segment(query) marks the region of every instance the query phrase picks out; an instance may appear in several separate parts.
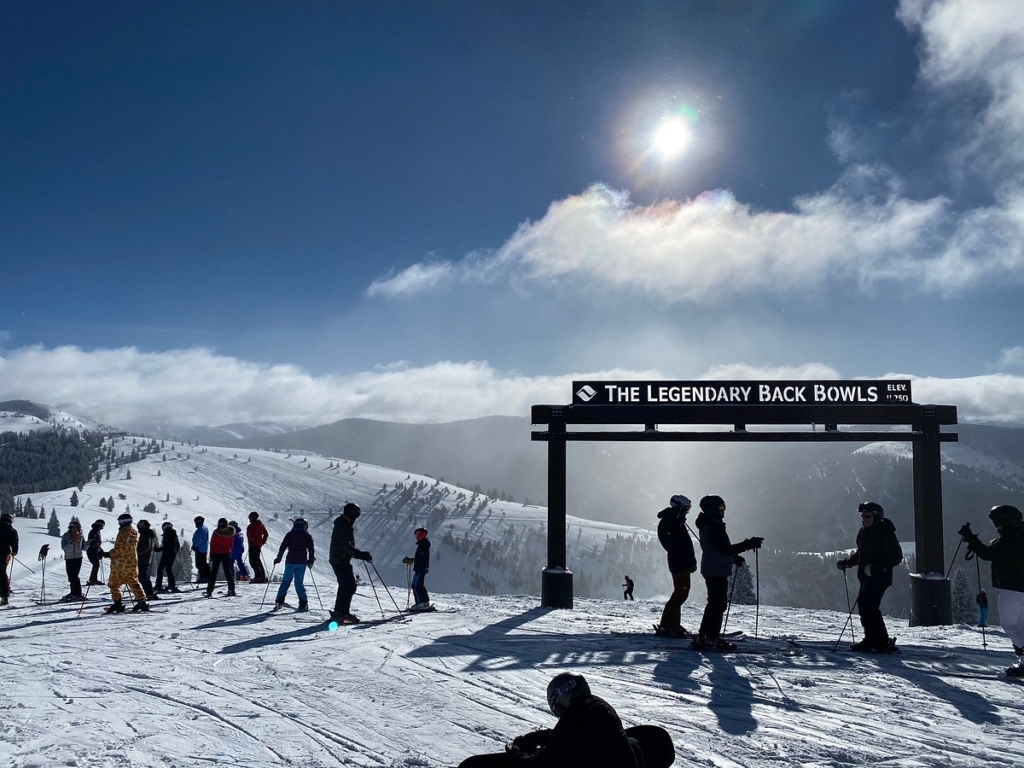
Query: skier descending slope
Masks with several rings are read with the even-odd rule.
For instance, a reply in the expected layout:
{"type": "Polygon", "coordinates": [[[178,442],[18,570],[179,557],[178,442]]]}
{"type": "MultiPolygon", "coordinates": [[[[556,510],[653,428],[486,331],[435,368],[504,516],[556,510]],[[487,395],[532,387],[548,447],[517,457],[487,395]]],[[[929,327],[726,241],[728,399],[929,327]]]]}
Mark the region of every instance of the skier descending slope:
{"type": "Polygon", "coordinates": [[[338,581],[338,589],[334,609],[331,613],[331,617],[334,621],[353,623],[360,620],[351,613],[351,601],[356,589],[356,582],[351,562],[353,558],[372,563],[372,555],[367,551],[360,550],[355,547],[354,524],[362,512],[357,504],[349,502],[345,505],[340,516],[335,520],[331,540],[329,559],[338,581]]]}

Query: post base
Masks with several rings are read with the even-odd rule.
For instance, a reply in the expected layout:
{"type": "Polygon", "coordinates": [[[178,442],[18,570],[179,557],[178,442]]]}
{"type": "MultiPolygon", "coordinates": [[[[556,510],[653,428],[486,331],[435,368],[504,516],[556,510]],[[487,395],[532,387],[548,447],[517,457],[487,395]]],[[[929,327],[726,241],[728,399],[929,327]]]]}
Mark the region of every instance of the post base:
{"type": "Polygon", "coordinates": [[[542,572],[542,607],[561,608],[573,608],[573,573],[563,568],[545,568],[542,572]]]}

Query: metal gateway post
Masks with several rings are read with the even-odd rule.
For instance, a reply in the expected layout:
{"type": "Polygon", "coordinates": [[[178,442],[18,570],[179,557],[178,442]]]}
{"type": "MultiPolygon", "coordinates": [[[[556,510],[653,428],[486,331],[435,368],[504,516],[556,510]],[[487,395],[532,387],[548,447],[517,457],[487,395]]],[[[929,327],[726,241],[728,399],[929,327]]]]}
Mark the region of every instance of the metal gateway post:
{"type": "Polygon", "coordinates": [[[566,542],[567,495],[566,490],[567,442],[574,441],[663,442],[859,442],[897,441],[912,442],[916,556],[918,574],[911,574],[912,607],[910,625],[952,624],[951,589],[944,573],[940,443],[957,441],[957,433],[941,433],[941,426],[958,423],[955,405],[920,405],[910,402],[910,382],[855,382],[577,382],[573,383],[574,401],[571,405],[534,405],[531,410],[531,423],[548,427],[531,433],[532,441],[548,442],[548,563],[542,574],[542,603],[543,607],[573,608],[572,573],[567,569],[566,542]],[[710,425],[731,427],[731,431],[659,431],[656,425],[710,425]],[[569,425],[614,425],[621,428],[614,431],[569,431],[569,425]],[[621,425],[638,425],[638,431],[622,431],[621,425]],[[755,426],[771,426],[773,430],[751,431],[755,426]],[[686,401],[687,396],[706,398],[703,402],[686,401]],[[829,425],[825,431],[817,431],[813,425],[829,425]],[[709,397],[721,398],[718,402],[706,402],[709,397]],[[791,425],[802,429],[778,430],[791,425]]]}

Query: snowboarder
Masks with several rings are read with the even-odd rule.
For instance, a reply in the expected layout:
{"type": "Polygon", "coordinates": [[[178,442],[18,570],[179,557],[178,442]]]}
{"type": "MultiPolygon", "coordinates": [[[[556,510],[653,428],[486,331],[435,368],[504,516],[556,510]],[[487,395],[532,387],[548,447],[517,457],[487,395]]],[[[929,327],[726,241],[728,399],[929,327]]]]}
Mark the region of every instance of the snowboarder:
{"type": "Polygon", "coordinates": [[[338,582],[338,589],[334,609],[331,613],[331,618],[340,622],[355,622],[359,619],[351,613],[351,600],[356,588],[356,581],[351,562],[353,558],[372,563],[372,555],[367,551],[356,549],[354,542],[354,524],[362,512],[357,504],[349,502],[345,505],[342,512],[335,521],[332,533],[329,560],[338,582]]]}
{"type": "Polygon", "coordinates": [[[3,513],[0,517],[0,605],[8,605],[10,592],[10,582],[8,574],[8,565],[19,552],[19,536],[13,525],[13,517],[8,513],[3,513]]]}
{"type": "Polygon", "coordinates": [[[139,581],[148,599],[159,599],[154,590],[150,574],[154,552],[157,544],[157,537],[148,520],[140,519],[138,526],[138,541],[137,548],[139,581]]]}
{"type": "Polygon", "coordinates": [[[232,564],[232,569],[237,568],[239,581],[249,581],[249,574],[244,562],[245,538],[238,523],[232,520],[230,524],[235,530],[233,541],[231,554],[232,564]]]}
{"type": "Polygon", "coordinates": [[[314,540],[308,532],[308,522],[303,518],[298,518],[294,521],[292,530],[284,536],[274,563],[279,564],[284,556],[286,549],[288,553],[281,584],[275,599],[275,607],[279,609],[284,607],[284,600],[293,579],[295,583],[295,590],[299,600],[298,611],[303,612],[308,611],[307,594],[304,585],[304,578],[307,567],[312,567],[315,561],[314,540]]]}
{"type": "Polygon", "coordinates": [[[988,544],[984,544],[967,523],[958,531],[968,543],[968,551],[980,558],[991,562],[992,584],[999,589],[997,605],[1002,626],[1013,647],[1017,662],[1005,671],[1009,677],[1024,677],[1024,517],[1019,509],[1010,505],[997,505],[990,510],[989,516],[999,535],[988,544]]]}
{"type": "Polygon", "coordinates": [[[267,583],[267,577],[261,556],[261,551],[268,541],[269,537],[266,527],[260,519],[258,512],[254,511],[248,514],[249,523],[246,529],[246,535],[249,551],[249,562],[253,569],[253,576],[252,583],[261,584],[267,583]]]}
{"type": "Polygon", "coordinates": [[[66,571],[70,589],[69,593],[61,599],[68,602],[83,599],[82,587],[80,576],[85,546],[85,540],[80,522],[77,517],[72,517],[67,530],[61,538],[61,546],[64,554],[66,571]]]}
{"type": "Polygon", "coordinates": [[[226,518],[220,518],[210,540],[209,549],[211,558],[209,578],[205,592],[205,597],[212,597],[214,591],[218,570],[223,569],[228,586],[227,597],[235,596],[235,583],[231,565],[231,556],[235,533],[235,528],[230,525],[226,518]]]}
{"type": "Polygon", "coordinates": [[[195,531],[192,537],[191,550],[194,554],[197,573],[196,583],[207,583],[210,578],[210,567],[208,561],[210,538],[209,530],[204,524],[205,518],[201,516],[194,517],[195,531]]]}
{"type": "Polygon", "coordinates": [[[414,558],[407,557],[402,560],[404,564],[413,566],[413,574],[411,586],[417,602],[409,610],[416,611],[427,611],[432,609],[424,582],[425,576],[429,569],[430,543],[427,529],[420,527],[413,532],[417,543],[414,558]]]}
{"type": "Polygon", "coordinates": [[[633,594],[634,584],[633,580],[627,575],[624,575],[625,582],[622,586],[624,589],[624,600],[634,600],[633,594]]]}
{"type": "Polygon", "coordinates": [[[136,601],[132,611],[148,612],[149,608],[144,591],[138,579],[138,556],[137,549],[139,534],[132,525],[133,519],[131,513],[123,513],[117,519],[119,527],[113,548],[103,554],[111,560],[108,584],[114,604],[104,609],[106,613],[123,613],[125,609],[122,602],[121,587],[126,585],[131,591],[136,601]]]}
{"type": "Polygon", "coordinates": [[[841,571],[854,566],[858,567],[857,575],[860,585],[857,600],[860,618],[865,635],[863,640],[850,646],[854,651],[891,652],[894,648],[894,642],[890,640],[880,607],[881,600],[893,579],[892,570],[902,562],[903,555],[894,524],[884,517],[884,509],[876,502],[863,502],[857,507],[863,524],[856,537],[857,549],[850,557],[838,561],[837,566],[841,571]]]}
{"type": "Polygon", "coordinates": [[[553,677],[547,688],[548,709],[559,719],[553,729],[543,729],[516,737],[503,753],[472,756],[462,761],[458,768],[518,768],[558,766],[585,766],[592,768],[668,768],[675,760],[675,751],[669,733],[658,726],[639,726],[625,730],[617,713],[609,703],[592,693],[585,678],[575,672],[563,672],[553,677]]]}
{"type": "Polygon", "coordinates": [[[741,552],[761,548],[763,537],[750,537],[737,544],[731,544],[724,520],[726,505],[721,496],[709,495],[702,498],[699,503],[701,511],[695,522],[699,535],[699,541],[702,553],[700,571],[707,587],[707,601],[698,634],[692,645],[696,649],[735,650],[736,644],[721,638],[721,627],[724,614],[728,606],[728,580],[734,565],[742,564],[741,552]]]}
{"type": "Polygon", "coordinates": [[[170,521],[165,521],[162,525],[162,535],[161,544],[154,549],[162,554],[158,563],[156,589],[158,593],[165,590],[162,586],[164,575],[168,578],[166,591],[174,593],[180,592],[176,585],[174,570],[174,564],[180,548],[180,543],[173,525],[170,521]]]}
{"type": "Polygon", "coordinates": [[[102,546],[102,531],[105,525],[105,521],[101,519],[97,519],[92,525],[87,537],[87,544],[86,555],[91,564],[91,570],[90,575],[87,581],[87,586],[98,586],[104,584],[99,579],[99,571],[101,559],[105,556],[102,546]]]}
{"type": "Polygon", "coordinates": [[[681,625],[681,608],[688,598],[691,587],[691,575],[698,569],[693,543],[686,525],[686,516],[692,505],[690,499],[684,495],[678,494],[671,497],[669,506],[658,513],[659,522],[657,531],[659,540],[667,554],[668,567],[672,578],[673,590],[664,608],[660,623],[655,629],[658,635],[689,637],[690,633],[681,625]]]}

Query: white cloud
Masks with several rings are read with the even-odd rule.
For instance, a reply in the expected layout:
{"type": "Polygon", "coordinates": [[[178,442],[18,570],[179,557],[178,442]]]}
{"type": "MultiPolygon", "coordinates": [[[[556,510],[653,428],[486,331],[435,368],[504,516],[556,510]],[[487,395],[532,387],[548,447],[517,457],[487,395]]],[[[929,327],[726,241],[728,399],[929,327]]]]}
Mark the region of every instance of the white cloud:
{"type": "Polygon", "coordinates": [[[431,291],[449,280],[455,271],[455,267],[448,261],[432,261],[415,264],[391,277],[374,280],[366,291],[367,295],[389,298],[426,292],[431,291]]]}
{"type": "Polygon", "coordinates": [[[1017,369],[1024,370],[1024,346],[1019,345],[1007,348],[1001,350],[1000,360],[993,367],[998,370],[1003,371],[1017,369]]]}
{"type": "MultiPolygon", "coordinates": [[[[56,406],[78,415],[121,426],[155,422],[194,426],[263,420],[296,425],[316,425],[350,417],[421,423],[451,421],[490,415],[528,415],[530,405],[569,403],[572,380],[658,380],[672,377],[660,371],[619,369],[570,373],[554,376],[528,376],[512,371],[499,371],[485,362],[442,362],[417,368],[398,364],[345,376],[313,376],[294,366],[256,364],[198,348],[146,354],[133,348],[87,351],[74,347],[46,348],[35,346],[0,354],[0,400],[21,398],[56,406]]],[[[958,405],[961,420],[1024,424],[1024,376],[1001,374],[954,379],[918,378],[908,374],[888,374],[872,378],[912,378],[915,402],[958,405]]],[[[699,379],[842,379],[841,373],[822,362],[776,368],[741,364],[714,366],[699,379]]],[[[1017,348],[1008,354],[1015,359],[1021,355],[1017,348]]]]}

